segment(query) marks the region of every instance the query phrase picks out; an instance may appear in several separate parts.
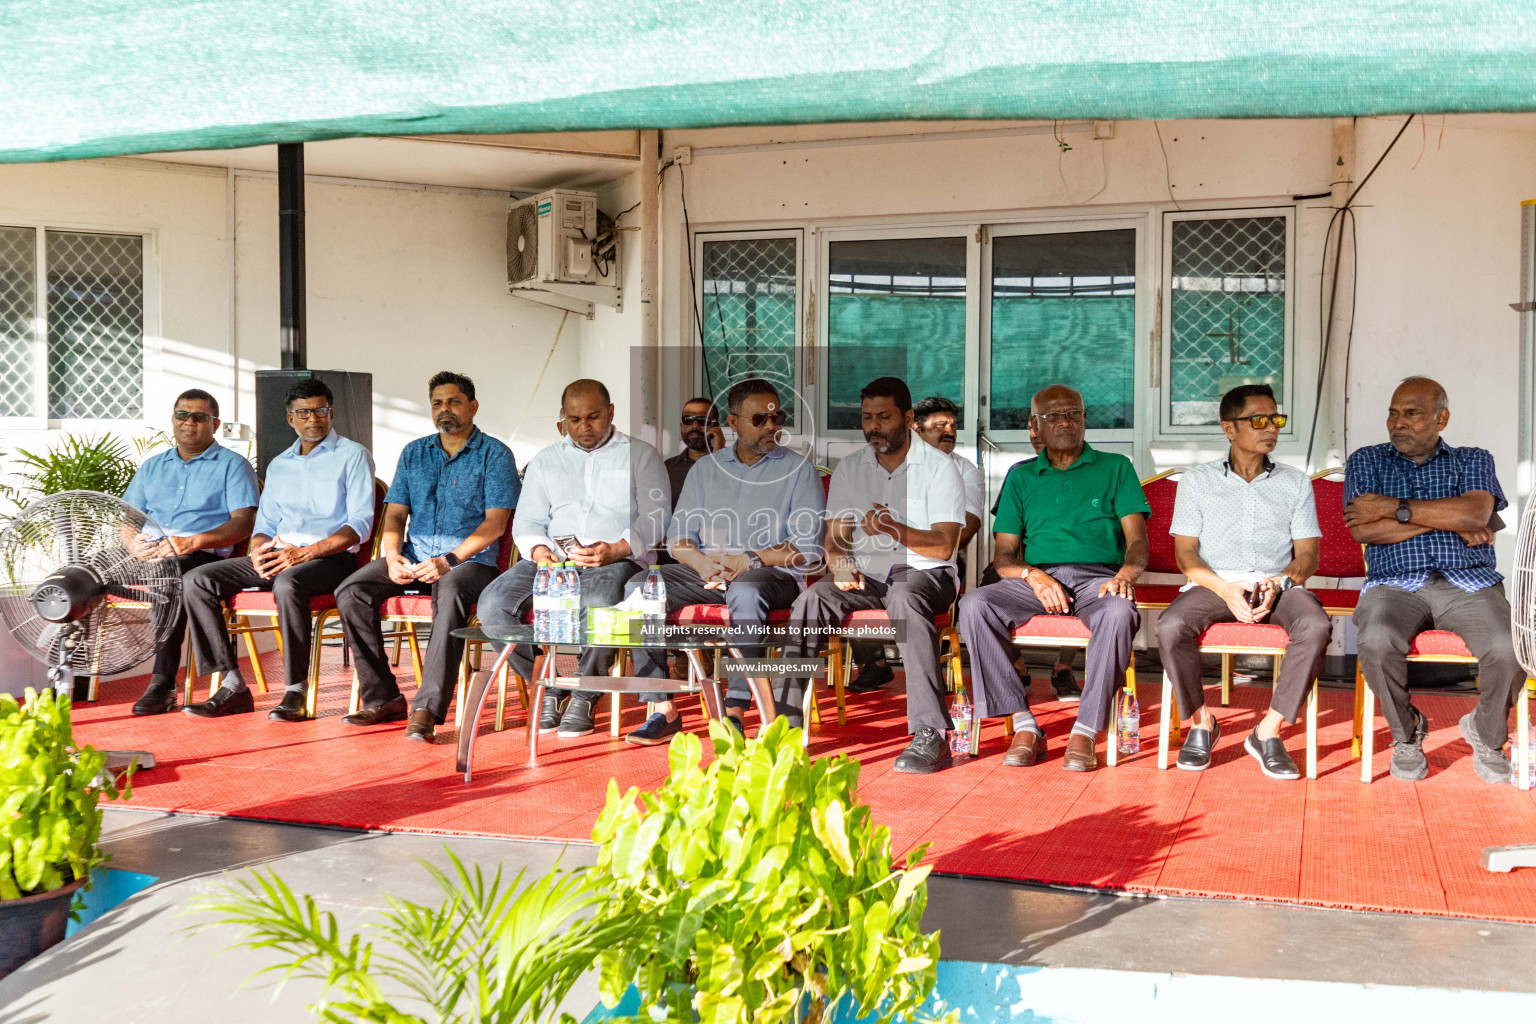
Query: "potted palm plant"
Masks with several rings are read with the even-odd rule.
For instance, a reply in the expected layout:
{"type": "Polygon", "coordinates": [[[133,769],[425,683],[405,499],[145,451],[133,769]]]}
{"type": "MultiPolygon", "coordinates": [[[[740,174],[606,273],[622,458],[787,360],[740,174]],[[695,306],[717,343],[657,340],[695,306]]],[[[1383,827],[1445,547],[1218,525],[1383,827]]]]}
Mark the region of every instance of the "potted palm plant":
{"type": "Polygon", "coordinates": [[[103,814],[98,805],[102,794],[117,800],[118,784],[105,770],[105,754],[90,747],[76,748],[72,735],[69,698],[27,689],[25,703],[0,693],[0,978],[62,939],[81,890],[89,886],[91,871],[107,859],[99,844],[103,814]]]}

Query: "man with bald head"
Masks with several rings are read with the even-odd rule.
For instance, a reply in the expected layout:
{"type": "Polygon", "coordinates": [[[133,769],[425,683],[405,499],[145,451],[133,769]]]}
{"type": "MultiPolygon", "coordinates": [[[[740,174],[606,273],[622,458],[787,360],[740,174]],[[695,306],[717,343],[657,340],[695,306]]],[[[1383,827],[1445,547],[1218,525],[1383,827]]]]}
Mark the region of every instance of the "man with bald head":
{"type": "MultiPolygon", "coordinates": [[[[614,408],[607,389],[599,380],[579,379],[566,386],[561,401],[562,439],[534,455],[525,472],[513,529],[513,540],[524,557],[483,590],[477,614],[487,629],[521,624],[531,607],[533,586],[539,563],[574,562],[580,574],[582,608],[612,606],[623,598],[626,583],[650,563],[654,548],[665,538],[671,507],[670,483],[663,463],[655,448],[614,428],[614,408]]],[[[549,690],[539,711],[539,731],[573,738],[593,731],[593,714],[600,692],[549,690]]],[[[585,647],[579,663],[578,675],[606,675],[614,654],[611,648],[585,647]]],[[[535,654],[531,644],[517,647],[510,658],[514,671],[530,679],[535,654]]]]}
{"type": "Polygon", "coordinates": [[[1132,642],[1140,624],[1132,587],[1148,562],[1146,517],[1151,513],[1132,463],[1124,456],[1095,450],[1084,440],[1086,425],[1082,395],[1059,384],[1036,393],[1031,404],[1031,427],[1044,441],[1043,456],[1019,466],[1006,478],[994,522],[996,583],[980,588],[959,602],[959,627],[970,655],[976,714],[981,717],[1012,716],[1016,732],[1003,764],[1022,768],[1043,759],[1046,746],[1043,733],[1030,710],[1027,685],[1013,669],[1013,629],[1041,614],[1075,615],[1092,633],[1077,720],[1067,741],[1063,768],[1086,772],[1096,768],[1096,737],[1108,724],[1111,701],[1130,662],[1132,642]]]}
{"type": "Polygon", "coordinates": [[[1424,377],[1408,377],[1394,391],[1386,420],[1390,441],[1356,450],[1347,460],[1344,517],[1354,539],[1366,546],[1367,579],[1353,618],[1358,630],[1358,655],[1365,677],[1381,704],[1394,739],[1391,776],[1413,782],[1427,777],[1428,765],[1421,744],[1429,729],[1425,715],[1411,703],[1405,654],[1417,633],[1432,629],[1455,631],[1479,660],[1479,696],[1476,708],[1459,720],[1460,733],[1472,748],[1474,770],[1485,781],[1499,785],[1509,780],[1510,762],[1501,749],[1508,738],[1508,714],[1524,683],[1524,672],[1515,656],[1510,629],[1510,613],[1492,543],[1495,529],[1503,527],[1496,514],[1507,506],[1489,451],[1473,447],[1451,447],[1440,436],[1450,417],[1446,392],[1437,382],[1424,377]]]}

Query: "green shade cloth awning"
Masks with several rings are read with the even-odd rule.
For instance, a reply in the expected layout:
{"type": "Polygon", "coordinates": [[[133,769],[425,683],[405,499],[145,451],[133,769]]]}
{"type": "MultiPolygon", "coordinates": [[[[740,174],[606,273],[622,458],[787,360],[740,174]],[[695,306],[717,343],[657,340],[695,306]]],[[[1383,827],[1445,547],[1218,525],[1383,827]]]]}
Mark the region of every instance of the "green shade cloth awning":
{"type": "Polygon", "coordinates": [[[361,136],[932,119],[1271,117],[1536,110],[1536,5],[1528,0],[894,0],[139,0],[3,0],[0,4],[0,161],[21,162],[361,136]]]}

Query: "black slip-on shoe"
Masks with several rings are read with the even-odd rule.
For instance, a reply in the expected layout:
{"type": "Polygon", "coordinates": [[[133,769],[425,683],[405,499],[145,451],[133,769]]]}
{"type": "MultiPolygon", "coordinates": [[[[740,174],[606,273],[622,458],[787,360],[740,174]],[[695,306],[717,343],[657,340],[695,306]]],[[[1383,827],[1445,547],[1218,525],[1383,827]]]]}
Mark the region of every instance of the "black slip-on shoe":
{"type": "Polygon", "coordinates": [[[1210,729],[1200,728],[1190,728],[1187,732],[1176,762],[1178,768],[1189,771],[1200,771],[1210,767],[1212,754],[1221,734],[1219,721],[1214,720],[1210,729]]]}
{"type": "Polygon", "coordinates": [[[151,685],[132,707],[132,714],[136,716],[147,716],[163,714],[176,710],[177,706],[177,698],[175,682],[163,686],[151,685]]]}
{"type": "Polygon", "coordinates": [[[206,701],[189,705],[182,709],[184,713],[198,717],[213,718],[255,711],[254,699],[249,688],[238,691],[221,688],[206,701]]]}
{"type": "Polygon", "coordinates": [[[1058,700],[1069,703],[1081,701],[1082,688],[1071,669],[1062,669],[1053,673],[1051,683],[1058,700]]]}
{"type": "Polygon", "coordinates": [[[1258,761],[1264,775],[1277,780],[1295,780],[1301,778],[1301,772],[1286,750],[1282,739],[1278,737],[1260,741],[1255,733],[1250,733],[1245,741],[1244,749],[1258,761]]]}
{"type": "Polygon", "coordinates": [[[541,736],[559,731],[562,717],[571,698],[570,691],[545,690],[539,720],[538,731],[541,736]]]}
{"type": "Polygon", "coordinates": [[[595,731],[594,712],[598,698],[589,698],[573,693],[560,720],[558,727],[558,736],[562,738],[574,738],[588,735],[595,731]]]}
{"type": "Polygon", "coordinates": [[[682,729],[681,715],[669,721],[664,713],[656,712],[651,714],[642,726],[626,735],[625,740],[632,744],[646,746],[659,745],[668,741],[682,729]]]}
{"type": "Polygon", "coordinates": [[[287,690],[284,694],[280,704],[269,712],[269,721],[298,722],[307,720],[307,693],[303,690],[287,690]]]}
{"type": "Polygon", "coordinates": [[[860,668],[857,678],[850,682],[846,688],[847,692],[861,693],[874,691],[883,687],[894,679],[894,672],[887,663],[870,663],[860,668]]]}
{"type": "Polygon", "coordinates": [[[953,759],[945,734],[931,727],[923,727],[913,736],[909,745],[894,761],[893,770],[904,773],[921,774],[930,774],[951,766],[953,759]]]}

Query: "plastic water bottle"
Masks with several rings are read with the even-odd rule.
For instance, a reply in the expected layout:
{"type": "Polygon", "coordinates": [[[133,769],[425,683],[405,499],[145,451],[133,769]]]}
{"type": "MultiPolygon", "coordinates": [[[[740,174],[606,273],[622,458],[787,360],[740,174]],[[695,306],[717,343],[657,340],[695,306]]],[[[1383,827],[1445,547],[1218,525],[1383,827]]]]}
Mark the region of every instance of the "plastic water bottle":
{"type": "Polygon", "coordinates": [[[1139,702],[1134,688],[1128,685],[1120,692],[1117,713],[1119,740],[1118,752],[1122,754],[1134,754],[1140,752],[1140,713],[1139,702]]]}
{"type": "Polygon", "coordinates": [[[564,562],[553,564],[549,588],[549,643],[566,643],[566,592],[568,588],[568,580],[564,562]]]}
{"type": "Polygon", "coordinates": [[[568,584],[566,590],[566,617],[568,632],[568,642],[580,643],[584,640],[582,627],[583,621],[581,606],[581,584],[579,570],[574,563],[567,563],[568,584]]]}
{"type": "MultiPolygon", "coordinates": [[[[1519,783],[1518,738],[1512,735],[1508,745],[1508,756],[1511,763],[1510,780],[1511,785],[1518,787],[1519,783]]],[[[1527,741],[1531,759],[1531,763],[1527,768],[1527,776],[1528,780],[1536,775],[1536,723],[1528,727],[1528,734],[1527,741]]]]}
{"type": "Polygon", "coordinates": [[[548,642],[551,638],[552,632],[550,619],[551,603],[550,597],[551,571],[548,563],[540,560],[534,581],[532,595],[534,626],[534,638],[536,642],[548,642]]]}
{"type": "Polygon", "coordinates": [[[973,709],[967,698],[963,688],[958,688],[950,711],[953,727],[949,734],[950,749],[954,758],[963,758],[969,756],[973,714],[973,709]]]}
{"type": "Polygon", "coordinates": [[[667,610],[667,599],[665,582],[659,570],[659,565],[650,565],[642,589],[642,636],[648,639],[660,639],[664,636],[667,610]]]}

